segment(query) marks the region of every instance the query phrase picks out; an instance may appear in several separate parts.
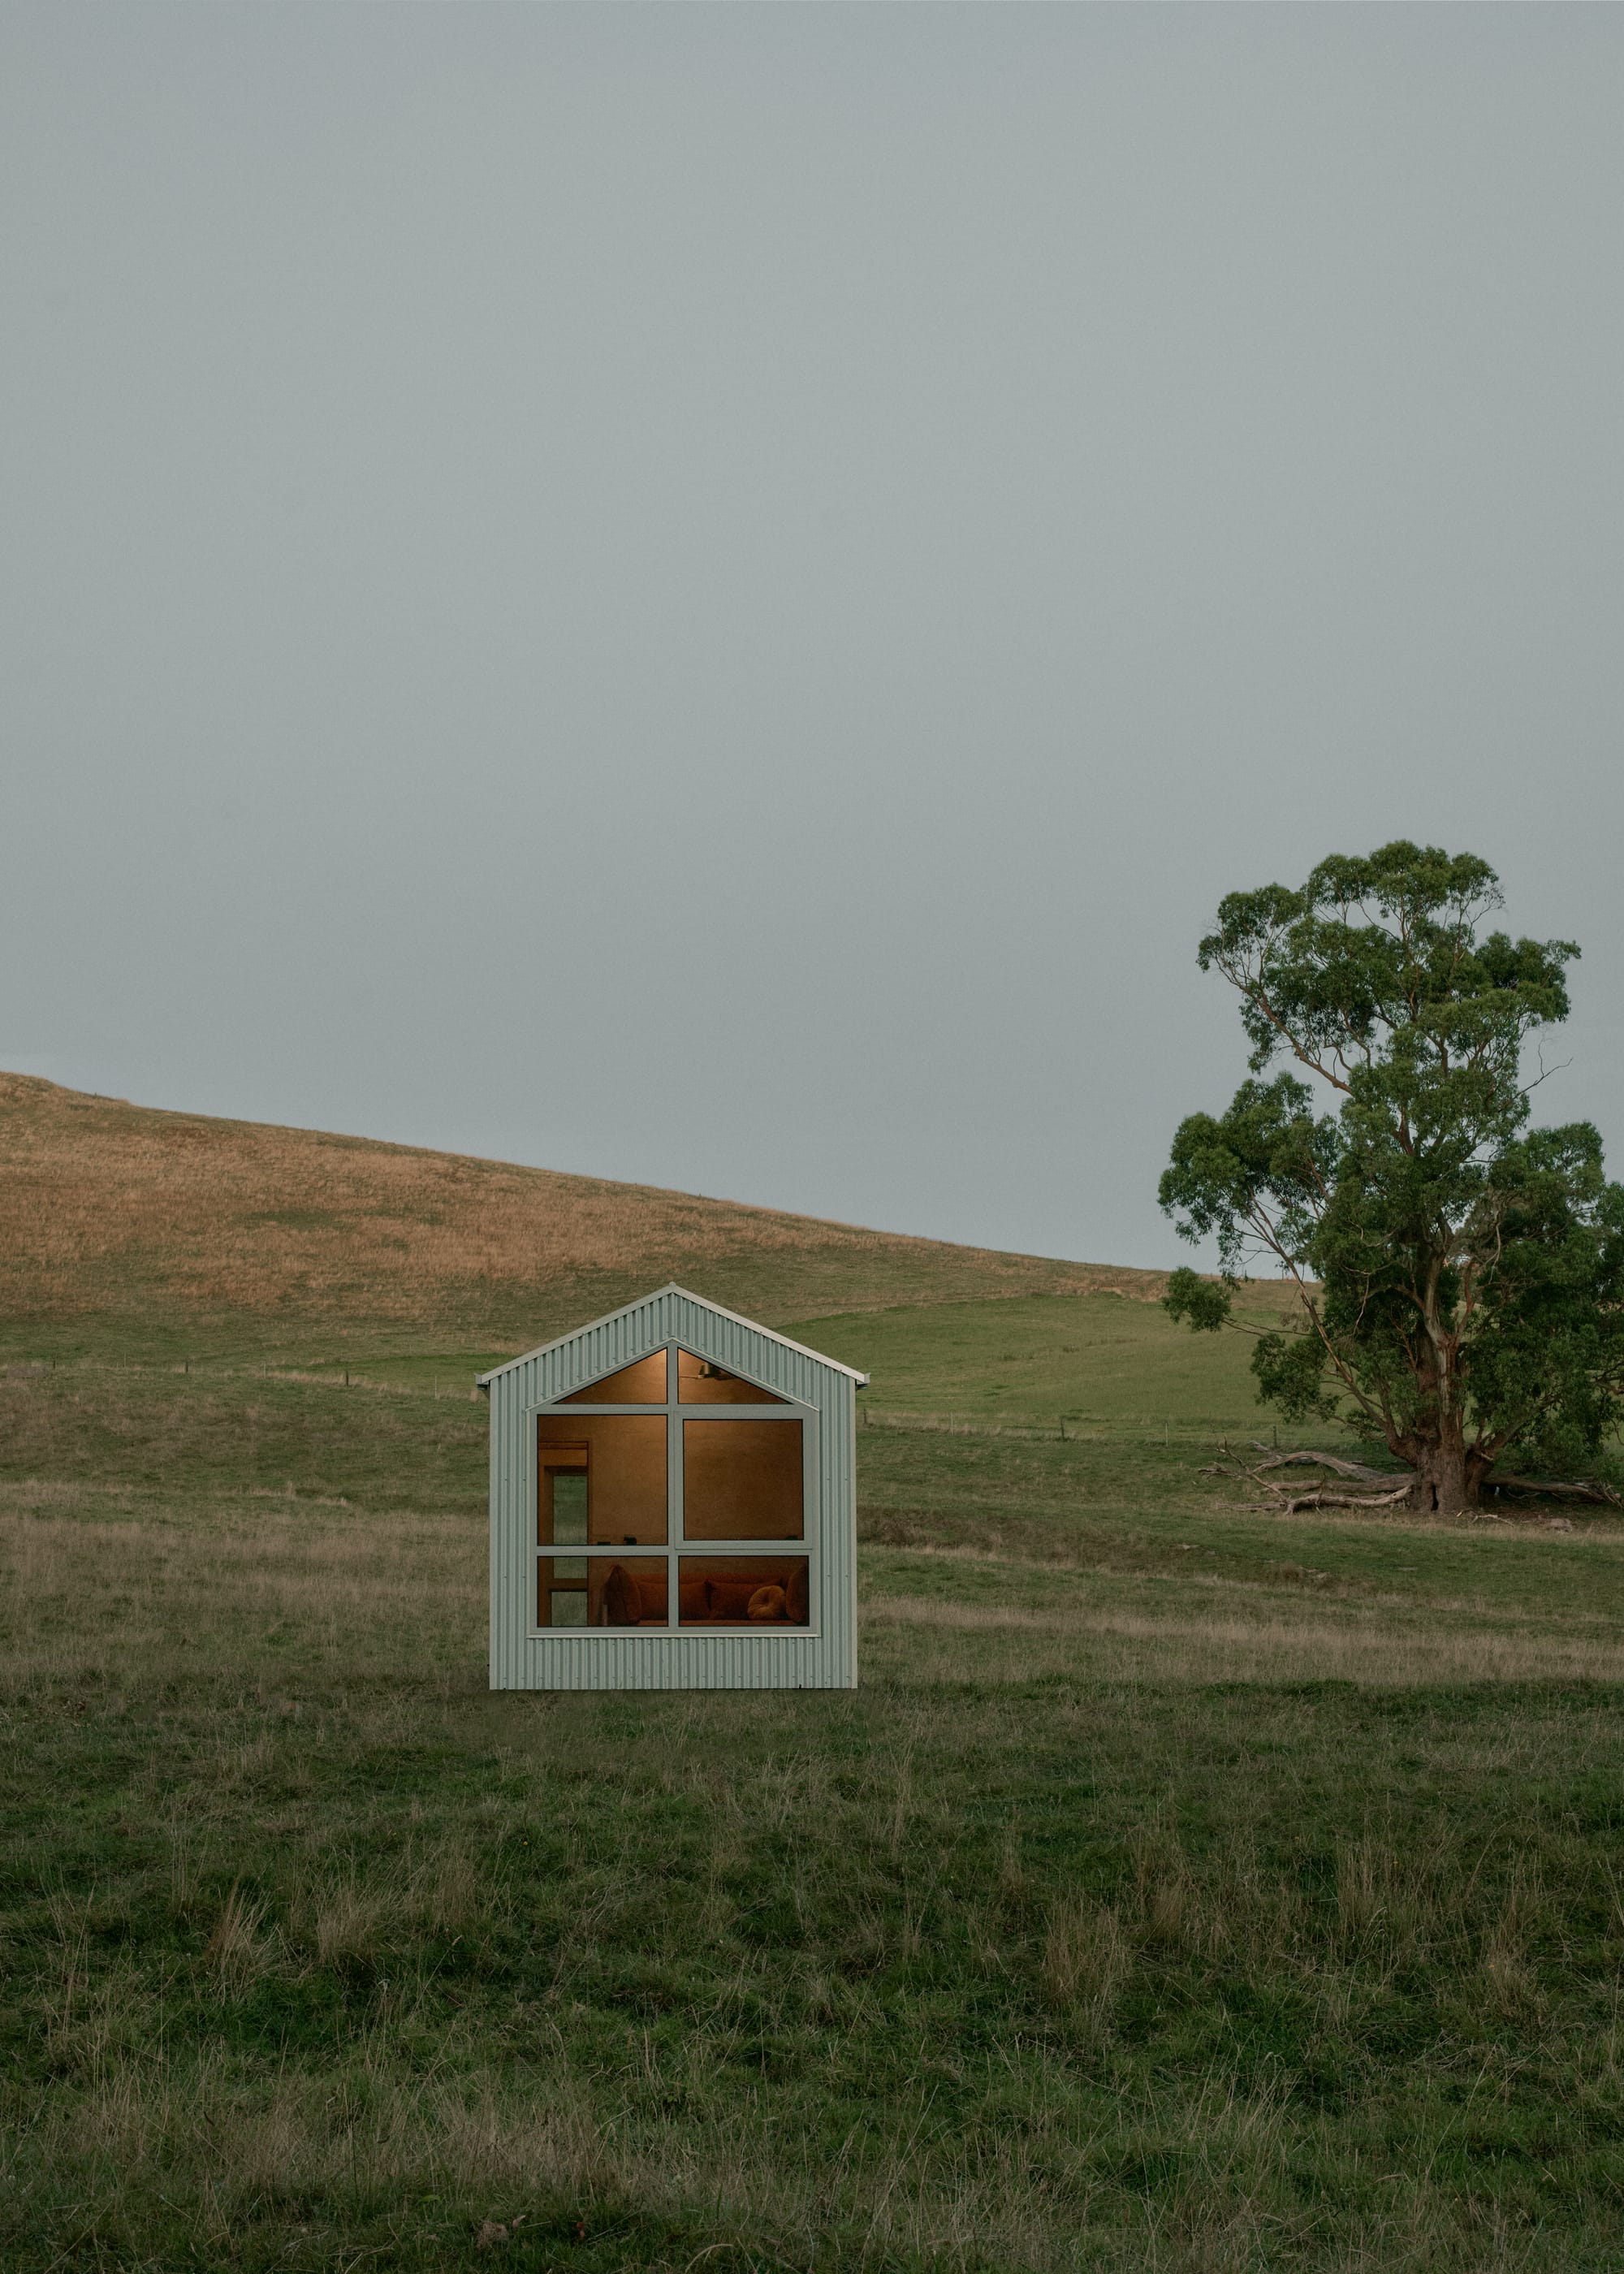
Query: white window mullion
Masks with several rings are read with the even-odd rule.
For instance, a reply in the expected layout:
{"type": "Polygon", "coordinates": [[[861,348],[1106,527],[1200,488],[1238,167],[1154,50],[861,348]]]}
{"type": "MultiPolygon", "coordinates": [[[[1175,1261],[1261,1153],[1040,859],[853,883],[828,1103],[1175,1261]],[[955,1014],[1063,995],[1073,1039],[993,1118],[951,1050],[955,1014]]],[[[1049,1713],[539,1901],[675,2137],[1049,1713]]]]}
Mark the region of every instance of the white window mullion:
{"type": "Polygon", "coordinates": [[[680,1624],[680,1557],[682,1532],[682,1477],[680,1422],[679,1413],[679,1366],[677,1344],[666,1343],[667,1370],[666,1391],[668,1473],[667,1497],[667,1551],[668,1630],[674,1632],[680,1624]]]}

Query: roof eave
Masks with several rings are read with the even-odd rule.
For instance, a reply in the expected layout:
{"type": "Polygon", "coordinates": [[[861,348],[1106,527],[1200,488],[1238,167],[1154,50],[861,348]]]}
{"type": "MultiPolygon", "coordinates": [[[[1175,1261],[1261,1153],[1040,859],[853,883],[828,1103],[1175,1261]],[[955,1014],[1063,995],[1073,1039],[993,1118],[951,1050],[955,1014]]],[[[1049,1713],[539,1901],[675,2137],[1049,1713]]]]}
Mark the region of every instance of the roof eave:
{"type": "Polygon", "coordinates": [[[675,1294],[753,1331],[763,1335],[786,1348],[847,1376],[859,1389],[869,1385],[870,1376],[676,1284],[670,1282],[647,1294],[550,1340],[475,1378],[477,1389],[485,1389],[497,1378],[622,1317],[665,1295],[675,1294]]]}

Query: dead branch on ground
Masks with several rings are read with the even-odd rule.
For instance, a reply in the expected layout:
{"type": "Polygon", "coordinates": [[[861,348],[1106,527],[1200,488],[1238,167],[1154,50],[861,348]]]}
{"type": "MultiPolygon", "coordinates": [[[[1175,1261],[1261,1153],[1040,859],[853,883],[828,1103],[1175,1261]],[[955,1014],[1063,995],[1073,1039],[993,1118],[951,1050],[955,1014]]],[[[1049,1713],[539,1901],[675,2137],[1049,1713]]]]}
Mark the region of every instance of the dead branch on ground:
{"type": "Polygon", "coordinates": [[[1332,1454],[1317,1450],[1300,1450],[1280,1454],[1255,1439],[1251,1442],[1254,1450],[1271,1456],[1258,1465],[1257,1472],[1293,1465],[1320,1466],[1354,1480],[1380,1483],[1388,1481],[1390,1472],[1381,1472],[1332,1454]]]}
{"type": "Polygon", "coordinates": [[[1290,1514],[1320,1508],[1384,1508],[1395,1506],[1408,1498],[1412,1487],[1408,1478],[1396,1490],[1378,1494],[1355,1494],[1317,1488],[1287,1497],[1284,1512],[1290,1514]]]}
{"type": "Polygon", "coordinates": [[[1492,1472],[1484,1481],[1494,1489],[1531,1493],[1545,1496],[1574,1498],[1612,1507],[1624,1506],[1624,1502],[1618,1492],[1598,1480],[1546,1480],[1499,1475],[1492,1472]]]}
{"type": "Polygon", "coordinates": [[[1280,1454],[1253,1440],[1253,1449],[1269,1457],[1253,1465],[1232,1455],[1227,1439],[1222,1448],[1228,1458],[1203,1468],[1199,1473],[1233,1477],[1262,1490],[1269,1498],[1243,1504],[1268,1512],[1288,1515],[1324,1508],[1391,1508],[1409,1496],[1414,1480],[1407,1475],[1395,1484],[1390,1473],[1374,1471],[1338,1457],[1315,1452],[1280,1454]],[[1302,1487],[1277,1480],[1268,1472],[1294,1465],[1320,1465],[1354,1483],[1385,1487],[1383,1491],[1351,1491],[1327,1484],[1302,1487]]]}
{"type": "MultiPolygon", "coordinates": [[[[1323,1508],[1389,1508],[1408,1498],[1415,1481],[1408,1475],[1395,1483],[1391,1474],[1315,1449],[1281,1453],[1258,1441],[1252,1441],[1252,1449],[1267,1457],[1252,1464],[1233,1454],[1226,1439],[1221,1448],[1226,1458],[1200,1469],[1199,1474],[1233,1477],[1269,1495],[1268,1499],[1237,1504],[1288,1515],[1323,1508]],[[1356,1485],[1386,1487],[1382,1490],[1345,1491],[1321,1485],[1294,1490],[1291,1485],[1275,1480],[1270,1472],[1295,1466],[1319,1466],[1356,1485]]],[[[1624,1507],[1624,1499],[1611,1487],[1597,1480],[1564,1480],[1491,1475],[1484,1482],[1495,1490],[1579,1500],[1608,1507],[1624,1507]]]]}

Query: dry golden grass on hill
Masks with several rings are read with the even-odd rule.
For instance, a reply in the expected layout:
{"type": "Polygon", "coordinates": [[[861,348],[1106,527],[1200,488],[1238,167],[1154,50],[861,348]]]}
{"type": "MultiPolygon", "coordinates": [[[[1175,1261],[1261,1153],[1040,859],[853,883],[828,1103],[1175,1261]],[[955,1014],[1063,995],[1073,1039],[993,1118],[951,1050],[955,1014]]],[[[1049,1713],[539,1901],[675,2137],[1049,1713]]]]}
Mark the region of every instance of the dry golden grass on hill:
{"type": "Polygon", "coordinates": [[[1118,1287],[1139,1294],[1159,1290],[1161,1276],[965,1247],[661,1190],[326,1133],[157,1111],[69,1090],[39,1079],[0,1073],[0,1308],[14,1329],[164,1332],[228,1325],[257,1344],[327,1328],[440,1335],[463,1347],[515,1347],[675,1278],[771,1322],[887,1306],[1118,1287]]]}

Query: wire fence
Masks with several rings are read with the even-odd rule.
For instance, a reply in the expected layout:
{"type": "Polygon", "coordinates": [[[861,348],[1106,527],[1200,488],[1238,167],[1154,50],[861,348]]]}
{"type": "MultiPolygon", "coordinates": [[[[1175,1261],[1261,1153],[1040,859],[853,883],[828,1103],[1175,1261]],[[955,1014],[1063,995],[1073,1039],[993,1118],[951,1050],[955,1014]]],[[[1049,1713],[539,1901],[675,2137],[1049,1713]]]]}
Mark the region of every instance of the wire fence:
{"type": "Polygon", "coordinates": [[[1117,1419],[1086,1416],[1024,1417],[1004,1420],[985,1416],[947,1412],[883,1412],[864,1404],[860,1410],[859,1429],[880,1429],[906,1434],[947,1434],[1055,1442],[1098,1443],[1124,1440],[1170,1443],[1174,1436],[1207,1441],[1234,1425],[1213,1419],[1129,1417],[1117,1419]]]}

